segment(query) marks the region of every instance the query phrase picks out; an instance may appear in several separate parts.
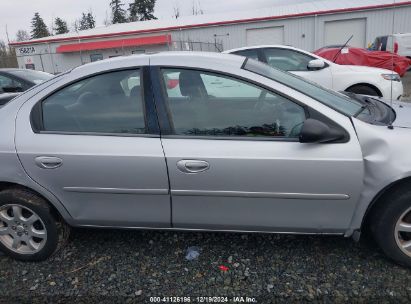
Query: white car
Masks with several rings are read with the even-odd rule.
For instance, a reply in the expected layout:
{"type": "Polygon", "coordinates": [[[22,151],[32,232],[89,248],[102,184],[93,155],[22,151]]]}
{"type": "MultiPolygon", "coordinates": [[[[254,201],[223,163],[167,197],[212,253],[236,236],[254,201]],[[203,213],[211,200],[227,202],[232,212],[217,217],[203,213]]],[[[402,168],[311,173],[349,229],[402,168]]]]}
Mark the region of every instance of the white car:
{"type": "Polygon", "coordinates": [[[396,100],[400,99],[403,93],[403,87],[400,76],[396,73],[388,70],[371,67],[348,65],[339,65],[309,52],[288,46],[278,45],[267,45],[261,46],[247,47],[229,50],[224,52],[243,56],[255,59],[264,62],[273,67],[282,70],[290,72],[315,82],[325,87],[330,88],[336,91],[346,91],[360,94],[383,97],[385,99],[392,99],[396,100]]]}

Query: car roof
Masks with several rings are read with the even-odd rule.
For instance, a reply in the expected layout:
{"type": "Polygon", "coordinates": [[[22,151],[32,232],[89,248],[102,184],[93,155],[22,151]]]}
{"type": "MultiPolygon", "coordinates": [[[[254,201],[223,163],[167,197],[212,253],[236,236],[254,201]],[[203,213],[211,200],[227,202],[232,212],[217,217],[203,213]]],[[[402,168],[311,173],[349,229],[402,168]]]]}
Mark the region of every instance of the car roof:
{"type": "Polygon", "coordinates": [[[238,48],[227,50],[223,52],[223,53],[227,54],[238,51],[254,49],[271,48],[278,48],[289,49],[306,52],[302,50],[291,46],[285,45],[258,45],[256,46],[250,46],[238,48]]]}
{"type": "Polygon", "coordinates": [[[112,58],[91,63],[75,68],[71,71],[74,73],[87,73],[87,71],[100,70],[115,68],[150,65],[156,65],[182,67],[193,67],[209,69],[222,69],[235,67],[240,69],[243,64],[245,59],[239,56],[228,54],[205,52],[178,51],[180,52],[164,52],[148,54],[143,54],[112,58]]]}

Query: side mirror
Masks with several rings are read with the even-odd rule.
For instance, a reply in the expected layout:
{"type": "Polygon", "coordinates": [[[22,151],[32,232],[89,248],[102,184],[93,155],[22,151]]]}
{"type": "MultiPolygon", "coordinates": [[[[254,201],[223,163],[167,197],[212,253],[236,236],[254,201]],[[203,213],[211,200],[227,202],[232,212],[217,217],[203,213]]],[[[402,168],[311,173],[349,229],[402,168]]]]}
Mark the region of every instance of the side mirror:
{"type": "Polygon", "coordinates": [[[324,61],[320,59],[316,59],[309,61],[307,68],[310,70],[319,70],[325,68],[325,66],[326,66],[324,61]]]}
{"type": "Polygon", "coordinates": [[[304,122],[299,138],[300,143],[326,143],[337,142],[345,139],[346,133],[339,129],[332,128],[326,124],[320,121],[313,119],[309,118],[304,122]]]}
{"type": "Polygon", "coordinates": [[[19,87],[7,86],[3,86],[5,87],[2,87],[3,92],[8,93],[10,93],[23,92],[23,88],[19,87]]]}

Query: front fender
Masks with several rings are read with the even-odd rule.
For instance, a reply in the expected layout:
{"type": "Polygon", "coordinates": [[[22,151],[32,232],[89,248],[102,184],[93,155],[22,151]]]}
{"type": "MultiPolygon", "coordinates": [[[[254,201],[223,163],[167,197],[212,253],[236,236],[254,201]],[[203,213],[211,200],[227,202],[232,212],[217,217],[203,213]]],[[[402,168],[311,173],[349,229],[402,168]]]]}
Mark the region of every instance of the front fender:
{"type": "Polygon", "coordinates": [[[411,176],[411,158],[408,153],[404,153],[404,143],[409,141],[411,137],[411,129],[401,128],[389,128],[385,126],[377,126],[369,124],[353,118],[353,122],[356,129],[364,159],[364,173],[363,190],[361,194],[351,221],[350,228],[346,233],[346,237],[350,235],[356,230],[360,229],[365,215],[368,208],[381,191],[385,189],[390,185],[398,181],[411,176]]]}

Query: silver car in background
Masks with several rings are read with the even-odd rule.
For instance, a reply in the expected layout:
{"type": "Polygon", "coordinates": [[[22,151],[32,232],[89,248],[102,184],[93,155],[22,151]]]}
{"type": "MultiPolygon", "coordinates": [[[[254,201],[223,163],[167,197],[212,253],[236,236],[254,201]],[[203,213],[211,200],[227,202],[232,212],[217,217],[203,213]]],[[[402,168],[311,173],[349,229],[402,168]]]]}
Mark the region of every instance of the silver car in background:
{"type": "Polygon", "coordinates": [[[45,260],[67,241],[70,227],[114,227],[125,228],[333,234],[357,238],[364,227],[370,227],[377,242],[387,255],[401,264],[411,266],[411,156],[406,151],[411,141],[411,123],[409,106],[399,103],[390,106],[372,98],[343,95],[317,86],[289,73],[274,69],[262,63],[239,56],[220,54],[173,52],[161,54],[133,56],[84,65],[50,80],[22,94],[0,110],[0,249],[12,257],[22,260],[45,260]]]}

